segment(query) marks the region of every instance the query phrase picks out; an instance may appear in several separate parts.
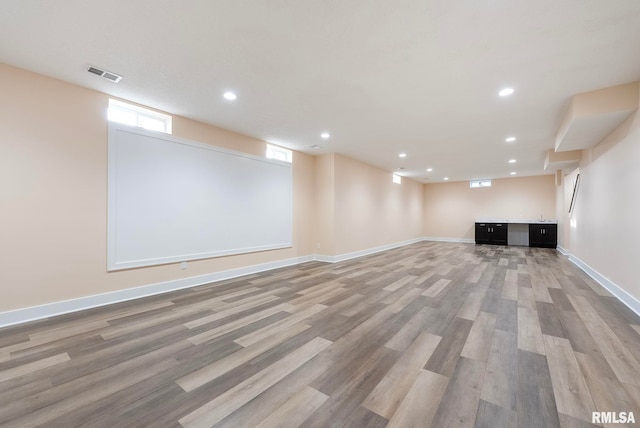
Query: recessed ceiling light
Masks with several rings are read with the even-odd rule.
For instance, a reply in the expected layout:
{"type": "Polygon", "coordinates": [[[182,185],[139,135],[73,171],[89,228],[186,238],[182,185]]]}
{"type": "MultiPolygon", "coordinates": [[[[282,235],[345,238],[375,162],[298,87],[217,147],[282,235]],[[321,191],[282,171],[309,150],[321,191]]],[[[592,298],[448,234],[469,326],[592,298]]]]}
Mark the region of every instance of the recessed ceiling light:
{"type": "Polygon", "coordinates": [[[228,91],[223,94],[223,97],[228,100],[232,101],[237,99],[237,97],[235,93],[228,91]]]}
{"type": "Polygon", "coordinates": [[[426,170],[427,172],[431,172],[434,170],[431,168],[427,168],[426,170]]]}
{"type": "Polygon", "coordinates": [[[514,89],[512,88],[504,88],[498,92],[499,96],[504,97],[512,95],[514,93],[514,89]]]}
{"type": "Polygon", "coordinates": [[[400,153],[398,156],[401,158],[404,158],[408,155],[405,153],[400,153]]]}
{"type": "Polygon", "coordinates": [[[508,162],[512,164],[517,162],[516,159],[510,159],[508,162]]]}
{"type": "Polygon", "coordinates": [[[328,132],[324,132],[320,134],[321,138],[325,139],[329,139],[330,138],[330,134],[328,132]]]}
{"type": "Polygon", "coordinates": [[[504,140],[507,142],[512,142],[516,141],[516,137],[514,137],[510,136],[512,137],[508,137],[504,140]]]}
{"type": "Polygon", "coordinates": [[[319,145],[312,145],[311,148],[314,149],[320,149],[323,147],[319,145]]]}
{"type": "Polygon", "coordinates": [[[448,177],[444,177],[445,182],[446,181],[450,179],[448,177]]]}
{"type": "Polygon", "coordinates": [[[400,170],[404,170],[406,168],[402,167],[399,167],[396,169],[400,170]]]}
{"type": "Polygon", "coordinates": [[[514,175],[518,174],[514,171],[515,172],[511,172],[510,175],[514,175]]]}

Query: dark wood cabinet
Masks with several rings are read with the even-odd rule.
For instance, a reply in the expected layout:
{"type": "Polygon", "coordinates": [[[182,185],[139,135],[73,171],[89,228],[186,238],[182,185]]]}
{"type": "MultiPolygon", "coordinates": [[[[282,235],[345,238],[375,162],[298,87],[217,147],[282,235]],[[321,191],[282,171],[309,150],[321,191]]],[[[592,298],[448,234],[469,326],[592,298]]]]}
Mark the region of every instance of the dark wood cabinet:
{"type": "Polygon", "coordinates": [[[507,223],[475,223],[475,238],[476,244],[507,245],[508,227],[507,223]]]}
{"type": "Polygon", "coordinates": [[[557,224],[535,223],[537,224],[529,224],[529,246],[532,247],[557,248],[557,224]]]}
{"type": "Polygon", "coordinates": [[[490,223],[475,223],[475,240],[476,244],[490,244],[489,227],[490,223]]]}

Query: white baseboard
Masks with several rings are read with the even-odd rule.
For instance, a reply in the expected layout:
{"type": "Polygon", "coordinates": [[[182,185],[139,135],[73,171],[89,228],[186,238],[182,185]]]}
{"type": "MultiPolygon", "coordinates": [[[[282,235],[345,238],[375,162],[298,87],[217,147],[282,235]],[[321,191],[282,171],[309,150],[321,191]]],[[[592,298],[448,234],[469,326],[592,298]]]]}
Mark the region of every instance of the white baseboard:
{"type": "MultiPolygon", "coordinates": [[[[384,251],[424,241],[463,243],[475,243],[470,239],[454,238],[424,237],[399,242],[334,256],[316,254],[260,264],[198,276],[169,281],[89,296],[4,312],[0,312],[0,327],[9,326],[116,303],[155,295],[242,276],[312,261],[335,263],[384,251]]],[[[581,261],[573,256],[568,258],[634,311],[640,315],[640,302],[581,261]]],[[[564,254],[566,250],[559,247],[558,250],[564,254]]]]}
{"type": "Polygon", "coordinates": [[[304,256],[217,272],[209,274],[174,280],[100,294],[9,311],[0,313],[0,327],[4,327],[23,323],[116,303],[155,295],[242,276],[303,263],[315,260],[313,255],[304,256]]]}
{"type": "Polygon", "coordinates": [[[423,240],[426,241],[443,242],[464,243],[475,243],[475,239],[458,238],[436,237],[424,237],[423,240]]]}
{"type": "Polygon", "coordinates": [[[635,313],[640,316],[640,301],[623,289],[608,279],[583,261],[569,253],[569,260],[581,269],[618,299],[635,313]]]}
{"type": "Polygon", "coordinates": [[[409,240],[366,249],[334,256],[316,254],[313,260],[330,263],[335,263],[345,261],[351,259],[373,254],[392,249],[416,243],[421,242],[425,239],[422,238],[417,238],[409,240]]]}
{"type": "Polygon", "coordinates": [[[256,273],[312,261],[334,263],[375,253],[423,241],[422,237],[414,239],[335,256],[311,255],[260,264],[198,276],[174,280],[84,297],[3,312],[0,312],[0,328],[88,309],[169,292],[256,273]]]}
{"type": "Polygon", "coordinates": [[[333,259],[337,256],[332,256],[316,254],[312,258],[316,261],[328,263],[333,263],[337,262],[333,259]]]}
{"type": "Polygon", "coordinates": [[[566,256],[570,256],[570,252],[566,249],[558,245],[556,248],[557,251],[566,256]]]}

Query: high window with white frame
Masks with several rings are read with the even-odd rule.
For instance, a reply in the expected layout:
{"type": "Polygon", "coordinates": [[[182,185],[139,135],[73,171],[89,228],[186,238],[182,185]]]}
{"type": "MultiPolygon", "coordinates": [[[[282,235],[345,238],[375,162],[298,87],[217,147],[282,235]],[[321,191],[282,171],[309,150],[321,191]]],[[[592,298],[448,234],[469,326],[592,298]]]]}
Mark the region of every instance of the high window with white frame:
{"type": "Polygon", "coordinates": [[[272,145],[267,144],[266,155],[267,158],[292,163],[292,151],[287,149],[272,145]]]}
{"type": "Polygon", "coordinates": [[[476,188],[491,187],[492,183],[491,180],[473,180],[471,181],[470,182],[470,188],[476,188]]]}
{"type": "Polygon", "coordinates": [[[139,127],[149,130],[163,132],[168,134],[172,134],[172,120],[171,116],[124,102],[113,99],[109,99],[108,118],[109,121],[121,123],[126,125],[139,127]]]}

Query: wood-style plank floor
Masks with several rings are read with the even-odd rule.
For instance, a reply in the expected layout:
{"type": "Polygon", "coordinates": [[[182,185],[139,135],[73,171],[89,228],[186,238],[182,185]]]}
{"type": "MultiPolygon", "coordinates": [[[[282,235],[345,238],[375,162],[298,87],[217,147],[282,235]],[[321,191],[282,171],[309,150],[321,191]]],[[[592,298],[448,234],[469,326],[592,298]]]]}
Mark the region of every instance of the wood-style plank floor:
{"type": "Polygon", "coordinates": [[[348,427],[579,427],[590,426],[592,411],[631,412],[640,420],[640,319],[555,250],[424,242],[337,264],[309,263],[0,330],[0,426],[13,427],[348,427]]]}

